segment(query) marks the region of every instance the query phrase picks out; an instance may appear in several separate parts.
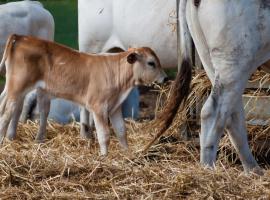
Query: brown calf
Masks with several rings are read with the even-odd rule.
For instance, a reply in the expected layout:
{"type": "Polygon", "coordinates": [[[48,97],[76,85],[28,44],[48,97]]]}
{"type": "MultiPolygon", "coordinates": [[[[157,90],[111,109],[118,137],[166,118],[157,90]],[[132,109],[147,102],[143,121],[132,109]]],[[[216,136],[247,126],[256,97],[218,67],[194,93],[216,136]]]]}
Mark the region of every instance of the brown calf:
{"type": "Polygon", "coordinates": [[[86,107],[88,110],[93,112],[94,120],[96,127],[98,139],[101,149],[101,154],[104,155],[108,153],[109,133],[108,118],[109,118],[116,132],[121,144],[124,148],[128,148],[126,137],[124,123],[121,110],[121,104],[135,85],[142,84],[148,84],[156,81],[160,83],[164,82],[166,75],[161,68],[159,60],[155,53],[148,47],[134,48],[126,52],[110,55],[95,55],[82,53],[52,42],[26,36],[11,35],[7,43],[4,56],[2,61],[0,67],[6,66],[6,83],[4,91],[1,95],[0,114],[0,136],[3,140],[12,115],[25,95],[31,90],[36,88],[52,96],[68,99],[86,107]]]}

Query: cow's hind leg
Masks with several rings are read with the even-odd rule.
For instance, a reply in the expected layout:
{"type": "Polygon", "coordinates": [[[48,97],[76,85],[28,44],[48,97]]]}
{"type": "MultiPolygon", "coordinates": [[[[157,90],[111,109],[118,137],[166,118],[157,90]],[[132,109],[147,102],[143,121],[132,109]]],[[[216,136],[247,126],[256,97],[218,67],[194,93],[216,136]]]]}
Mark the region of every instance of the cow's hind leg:
{"type": "Polygon", "coordinates": [[[213,167],[216,160],[216,155],[219,142],[221,137],[224,132],[225,126],[228,119],[231,115],[235,106],[237,101],[240,99],[244,88],[241,83],[237,83],[237,81],[230,82],[222,81],[217,73],[215,80],[211,93],[203,107],[201,113],[201,133],[200,138],[201,150],[200,159],[202,164],[206,166],[213,167]]]}
{"type": "Polygon", "coordinates": [[[89,112],[86,108],[82,107],[81,106],[80,113],[80,137],[88,139],[93,138],[93,125],[94,127],[93,120],[93,114],[89,112]]]}
{"type": "Polygon", "coordinates": [[[102,112],[93,112],[93,116],[96,129],[97,133],[98,143],[99,141],[101,155],[107,155],[108,153],[108,149],[110,138],[109,139],[110,133],[108,122],[108,116],[106,113],[102,112]]]}
{"type": "Polygon", "coordinates": [[[117,136],[120,142],[121,146],[125,149],[129,148],[128,147],[126,132],[125,128],[124,119],[123,119],[121,106],[111,115],[110,116],[110,120],[117,136]]]}
{"type": "Polygon", "coordinates": [[[50,100],[46,93],[40,89],[37,89],[37,102],[39,107],[40,117],[40,126],[35,140],[39,143],[44,142],[44,140],[46,136],[46,128],[48,116],[50,109],[50,100]]]}
{"type": "Polygon", "coordinates": [[[216,159],[216,154],[219,141],[221,136],[223,132],[224,122],[221,122],[220,118],[220,108],[217,103],[215,99],[215,94],[212,92],[205,103],[202,109],[201,114],[201,125],[200,146],[201,150],[200,156],[200,160],[202,164],[209,167],[213,167],[216,159]]]}
{"type": "Polygon", "coordinates": [[[37,101],[37,90],[34,90],[32,91],[26,95],[25,99],[24,100],[22,111],[20,117],[20,121],[24,123],[28,120],[27,119],[31,116],[31,113],[36,105],[37,101]]]}
{"type": "Polygon", "coordinates": [[[249,148],[247,139],[245,121],[242,100],[242,94],[249,76],[249,74],[239,72],[239,74],[234,74],[230,75],[228,79],[220,79],[219,75],[217,74],[213,88],[210,95],[202,109],[201,116],[201,134],[200,138],[201,148],[201,155],[200,159],[202,164],[208,166],[213,167],[216,159],[216,155],[219,141],[221,136],[224,132],[225,127],[227,126],[230,132],[230,136],[232,141],[240,156],[242,162],[246,171],[250,171],[252,169],[256,169],[258,165],[251,153],[249,148]]]}
{"type": "Polygon", "coordinates": [[[244,168],[245,172],[249,173],[249,172],[253,171],[253,172],[258,174],[262,174],[263,172],[259,166],[258,165],[251,152],[248,144],[246,127],[242,99],[238,99],[240,100],[238,101],[234,111],[231,115],[227,123],[227,127],[229,132],[230,138],[239,156],[244,168]]]}

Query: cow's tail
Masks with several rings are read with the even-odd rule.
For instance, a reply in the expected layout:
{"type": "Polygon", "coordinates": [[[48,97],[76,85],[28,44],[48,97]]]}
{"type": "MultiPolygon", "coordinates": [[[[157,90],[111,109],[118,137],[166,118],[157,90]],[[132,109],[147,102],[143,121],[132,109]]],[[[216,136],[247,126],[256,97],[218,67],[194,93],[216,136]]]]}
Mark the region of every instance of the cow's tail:
{"type": "Polygon", "coordinates": [[[146,152],[157,139],[168,129],[177,113],[178,109],[182,102],[186,102],[185,101],[189,93],[191,80],[192,76],[192,47],[191,43],[192,39],[187,25],[186,16],[186,6],[187,0],[181,0],[179,6],[179,19],[180,17],[179,28],[180,45],[180,49],[181,59],[180,63],[181,68],[179,69],[175,80],[172,86],[170,96],[163,111],[158,117],[156,122],[159,126],[159,130],[151,142],[144,148],[143,152],[146,152]]]}
{"type": "Polygon", "coordinates": [[[0,75],[5,76],[6,68],[5,63],[8,57],[12,50],[14,43],[15,45],[16,39],[16,35],[14,34],[12,35],[10,35],[6,43],[2,59],[0,65],[0,75]]]}

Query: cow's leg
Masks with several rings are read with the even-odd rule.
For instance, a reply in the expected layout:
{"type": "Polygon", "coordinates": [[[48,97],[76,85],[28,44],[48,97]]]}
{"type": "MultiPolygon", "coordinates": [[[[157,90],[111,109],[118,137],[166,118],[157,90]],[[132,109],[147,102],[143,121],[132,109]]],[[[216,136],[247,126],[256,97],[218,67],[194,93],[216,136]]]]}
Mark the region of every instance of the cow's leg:
{"type": "Polygon", "coordinates": [[[124,119],[123,119],[121,106],[119,106],[119,108],[111,115],[110,116],[110,120],[117,136],[120,142],[121,146],[125,149],[129,148],[128,147],[126,132],[125,128],[124,119]]]}
{"type": "Polygon", "coordinates": [[[223,132],[223,127],[219,126],[221,125],[219,118],[218,120],[218,114],[220,114],[220,108],[217,108],[214,101],[212,93],[211,93],[204,105],[201,112],[201,125],[200,146],[201,150],[200,155],[200,159],[202,164],[210,167],[213,167],[214,163],[216,159],[216,153],[219,140],[223,132]],[[218,127],[217,126],[218,123],[220,123],[218,127]],[[215,130],[215,129],[219,128],[219,130],[215,130]]]}
{"type": "Polygon", "coordinates": [[[37,90],[34,90],[27,94],[24,101],[22,110],[21,114],[20,119],[21,122],[25,123],[29,116],[29,114],[33,111],[31,110],[35,107],[37,100],[37,90]]]}
{"type": "Polygon", "coordinates": [[[261,170],[251,152],[248,144],[246,126],[243,106],[242,99],[238,99],[240,100],[238,101],[234,111],[231,115],[227,123],[227,127],[229,132],[230,138],[239,156],[244,168],[245,172],[250,173],[248,172],[252,171],[258,174],[262,174],[262,170],[261,170]]]}
{"type": "Polygon", "coordinates": [[[122,108],[124,118],[128,118],[137,119],[139,116],[139,91],[137,87],[135,87],[130,93],[124,102],[123,101],[122,108]]]}
{"type": "Polygon", "coordinates": [[[37,92],[37,102],[39,107],[40,117],[40,126],[37,134],[35,139],[37,143],[44,142],[46,135],[46,128],[48,116],[50,109],[50,100],[46,93],[40,89],[38,89],[37,92]]]}
{"type": "Polygon", "coordinates": [[[108,153],[108,149],[110,138],[109,140],[110,132],[108,122],[108,116],[106,113],[102,112],[93,112],[93,116],[97,133],[98,143],[99,141],[101,155],[107,155],[108,153]]]}
{"type": "Polygon", "coordinates": [[[213,88],[210,95],[202,109],[201,114],[201,134],[200,138],[201,148],[201,164],[212,167],[216,159],[216,154],[220,138],[224,131],[225,126],[228,125],[230,132],[231,139],[240,155],[240,157],[246,170],[253,168],[258,166],[255,160],[251,154],[248,146],[242,100],[242,95],[249,76],[251,74],[252,68],[248,69],[245,67],[248,65],[239,66],[239,71],[232,70],[228,71],[229,67],[225,65],[225,68],[219,68],[220,72],[216,72],[216,76],[213,88]],[[242,68],[245,71],[241,71],[242,68]],[[227,72],[233,72],[231,74],[227,72]]]}
{"type": "Polygon", "coordinates": [[[16,110],[17,102],[16,100],[9,100],[8,98],[6,102],[2,102],[6,104],[4,108],[3,113],[0,118],[0,140],[2,144],[4,138],[9,124],[11,120],[12,115],[15,111],[16,110]]]}
{"type": "Polygon", "coordinates": [[[14,140],[16,136],[17,128],[21,112],[22,112],[23,104],[23,102],[24,98],[21,98],[18,102],[15,110],[13,114],[12,113],[12,118],[10,123],[9,124],[7,132],[7,138],[10,140],[14,140]]]}
{"type": "MultiPolygon", "coordinates": [[[[232,114],[235,107],[236,103],[241,97],[242,93],[244,89],[244,84],[237,80],[230,82],[223,81],[225,79],[220,79],[219,74],[217,74],[215,80],[211,93],[203,107],[201,113],[201,133],[200,137],[201,151],[200,159],[202,164],[212,168],[216,160],[216,155],[219,142],[220,138],[224,132],[225,125],[228,119],[232,114]]],[[[230,77],[233,79],[233,76],[230,77]]]]}
{"type": "Polygon", "coordinates": [[[93,122],[89,121],[92,120],[92,117],[91,117],[89,112],[86,108],[82,107],[81,106],[80,113],[80,135],[82,138],[86,138],[88,139],[93,138],[92,127],[89,125],[93,125],[93,122]]]}

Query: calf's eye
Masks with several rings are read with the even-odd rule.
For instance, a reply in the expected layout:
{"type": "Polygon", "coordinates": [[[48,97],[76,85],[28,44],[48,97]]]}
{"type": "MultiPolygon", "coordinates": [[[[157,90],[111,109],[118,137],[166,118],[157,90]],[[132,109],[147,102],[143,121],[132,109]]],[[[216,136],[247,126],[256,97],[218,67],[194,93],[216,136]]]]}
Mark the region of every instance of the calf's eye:
{"type": "Polygon", "coordinates": [[[155,68],[155,63],[153,62],[148,62],[147,64],[154,68],[155,68]]]}

